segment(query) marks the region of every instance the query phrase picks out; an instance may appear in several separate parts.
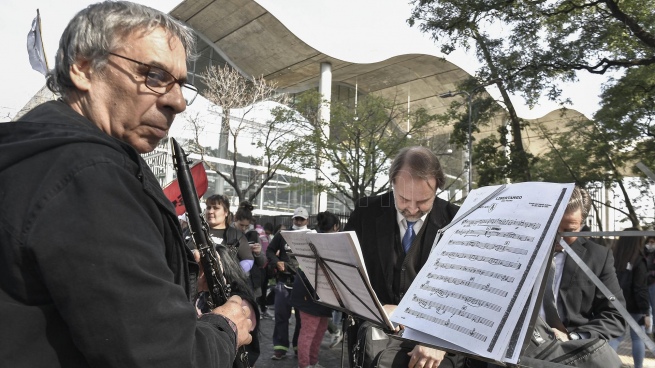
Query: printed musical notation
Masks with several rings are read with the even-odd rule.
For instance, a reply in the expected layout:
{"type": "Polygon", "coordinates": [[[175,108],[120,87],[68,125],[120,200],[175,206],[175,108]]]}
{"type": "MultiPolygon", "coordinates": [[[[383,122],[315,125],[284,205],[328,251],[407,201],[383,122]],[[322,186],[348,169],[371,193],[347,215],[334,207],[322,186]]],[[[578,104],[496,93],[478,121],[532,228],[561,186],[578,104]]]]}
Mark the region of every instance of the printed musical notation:
{"type": "Polygon", "coordinates": [[[506,282],[513,283],[516,278],[504,274],[478,268],[449,263],[444,263],[439,259],[437,259],[434,264],[435,270],[439,268],[448,269],[466,272],[474,274],[477,274],[497,279],[506,282]]]}
{"type": "Polygon", "coordinates": [[[528,253],[527,249],[512,247],[498,244],[481,242],[477,241],[464,241],[450,240],[449,243],[451,245],[460,245],[472,247],[476,247],[482,249],[489,249],[494,250],[500,252],[507,252],[524,255],[528,253]]]}
{"type": "Polygon", "coordinates": [[[512,268],[519,269],[522,263],[509,261],[491,257],[484,256],[473,254],[462,253],[456,252],[445,252],[445,251],[440,254],[450,258],[462,258],[471,260],[475,261],[486,262],[492,265],[499,265],[512,268]]]}
{"type": "Polygon", "coordinates": [[[446,298],[450,297],[462,300],[467,304],[474,307],[481,307],[486,308],[492,310],[496,312],[501,312],[502,307],[496,304],[456,292],[430,286],[427,282],[420,286],[421,289],[427,291],[431,293],[430,295],[435,295],[442,298],[446,298]]]}
{"type": "Polygon", "coordinates": [[[485,343],[488,337],[478,332],[474,329],[476,328],[470,329],[459,324],[454,323],[449,319],[444,319],[438,318],[433,316],[410,308],[406,308],[404,312],[408,314],[427,321],[440,325],[444,326],[457,332],[463,334],[470,336],[485,343]]]}
{"type": "Polygon", "coordinates": [[[465,307],[461,308],[457,308],[445,305],[434,301],[430,301],[419,297],[414,295],[412,299],[415,303],[416,301],[420,307],[428,309],[431,308],[435,308],[435,312],[440,315],[446,313],[450,313],[454,316],[456,315],[470,320],[476,323],[482,324],[488,327],[492,327],[494,324],[494,322],[488,319],[467,311],[465,307]]]}
{"type": "Polygon", "coordinates": [[[516,239],[521,241],[530,242],[534,241],[534,237],[525,235],[518,234],[513,232],[504,232],[496,230],[470,230],[460,229],[455,232],[457,235],[472,236],[480,236],[478,235],[489,237],[499,237],[512,239],[516,239]]]}
{"type": "Polygon", "coordinates": [[[520,183],[496,187],[483,187],[470,192],[459,211],[461,218],[456,218],[435,240],[429,258],[419,272],[392,316],[392,320],[405,326],[403,337],[501,362],[517,364],[521,350],[520,348],[529,334],[527,321],[536,309],[533,293],[538,290],[550,249],[555,237],[558,225],[573,187],[573,184],[520,183]]]}
{"type": "Polygon", "coordinates": [[[493,225],[497,225],[512,226],[528,228],[535,230],[541,229],[541,224],[536,222],[531,222],[520,220],[507,219],[489,218],[479,219],[473,220],[465,219],[461,222],[465,226],[493,225]]]}
{"type": "Polygon", "coordinates": [[[464,280],[459,278],[429,273],[428,272],[427,277],[431,279],[439,280],[456,285],[461,285],[480,290],[504,297],[508,295],[507,291],[497,288],[491,287],[489,283],[485,285],[469,280],[464,280]]]}

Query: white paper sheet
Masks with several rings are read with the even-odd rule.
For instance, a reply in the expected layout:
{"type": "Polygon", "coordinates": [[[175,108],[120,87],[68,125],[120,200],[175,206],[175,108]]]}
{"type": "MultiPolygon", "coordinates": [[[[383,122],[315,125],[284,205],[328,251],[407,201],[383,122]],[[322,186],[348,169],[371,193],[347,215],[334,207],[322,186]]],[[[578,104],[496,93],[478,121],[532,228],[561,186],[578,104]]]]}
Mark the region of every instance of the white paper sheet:
{"type": "MultiPolygon", "coordinates": [[[[460,350],[498,361],[516,363],[525,334],[525,326],[515,334],[516,327],[523,322],[520,318],[537,280],[541,280],[544,264],[554,240],[558,226],[574,184],[530,183],[510,184],[501,192],[449,228],[434,247],[430,256],[392,316],[391,321],[442,340],[428,343],[446,347],[457,346],[460,350]]],[[[459,212],[464,213],[478,204],[498,187],[484,187],[471,192],[459,212]]],[[[404,336],[422,336],[408,331],[404,336]]]]}
{"type": "Polygon", "coordinates": [[[303,271],[316,291],[320,302],[336,307],[344,307],[356,315],[392,328],[392,324],[372,289],[365,267],[358,240],[354,232],[324,233],[289,231],[282,231],[283,236],[291,248],[303,271]],[[313,245],[324,264],[326,272],[318,264],[310,243],[313,245]],[[333,285],[337,292],[333,292],[333,285]]]}

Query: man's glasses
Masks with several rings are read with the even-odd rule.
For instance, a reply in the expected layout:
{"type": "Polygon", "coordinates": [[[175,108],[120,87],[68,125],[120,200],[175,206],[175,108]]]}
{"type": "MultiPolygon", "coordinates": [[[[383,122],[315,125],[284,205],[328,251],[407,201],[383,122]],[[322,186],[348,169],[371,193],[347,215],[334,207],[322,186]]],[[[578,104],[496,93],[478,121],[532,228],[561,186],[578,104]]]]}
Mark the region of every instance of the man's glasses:
{"type": "Polygon", "coordinates": [[[160,95],[163,95],[169,92],[175,84],[179,84],[187,106],[192,104],[198,93],[197,88],[190,84],[183,82],[176,78],[170,73],[164,69],[141,62],[109,51],[109,54],[138,64],[147,68],[145,75],[145,86],[150,90],[160,95]]]}

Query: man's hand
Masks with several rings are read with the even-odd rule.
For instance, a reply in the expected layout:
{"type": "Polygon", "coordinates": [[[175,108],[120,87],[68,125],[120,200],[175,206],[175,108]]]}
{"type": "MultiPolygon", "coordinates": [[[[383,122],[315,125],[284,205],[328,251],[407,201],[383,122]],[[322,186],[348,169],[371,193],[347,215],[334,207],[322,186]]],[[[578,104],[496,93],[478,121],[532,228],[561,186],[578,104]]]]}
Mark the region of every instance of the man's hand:
{"type": "Polygon", "coordinates": [[[285,262],[281,261],[279,262],[277,262],[277,267],[279,271],[284,272],[285,270],[285,262]]]}
{"type": "Polygon", "coordinates": [[[644,318],[644,325],[646,330],[650,330],[652,327],[652,320],[650,316],[649,315],[645,315],[644,318]]]}
{"type": "MultiPolygon", "coordinates": [[[[397,307],[397,305],[386,304],[382,306],[388,316],[391,317],[393,313],[397,307]]],[[[402,329],[404,329],[404,326],[402,325],[396,325],[394,329],[394,332],[398,332],[402,329]]]]}
{"type": "Polygon", "coordinates": [[[568,334],[559,330],[555,328],[551,328],[554,333],[556,338],[562,341],[568,341],[570,340],[568,334]]]}
{"type": "Polygon", "coordinates": [[[225,317],[232,321],[237,326],[237,346],[247,345],[251,343],[252,337],[249,332],[251,331],[252,327],[250,308],[246,304],[244,307],[242,299],[238,296],[232,296],[225,304],[214,309],[212,313],[225,317]]]}
{"type": "Polygon", "coordinates": [[[419,345],[414,346],[416,347],[407,355],[411,356],[408,368],[437,368],[440,364],[444,358],[446,353],[447,352],[419,345]]]}

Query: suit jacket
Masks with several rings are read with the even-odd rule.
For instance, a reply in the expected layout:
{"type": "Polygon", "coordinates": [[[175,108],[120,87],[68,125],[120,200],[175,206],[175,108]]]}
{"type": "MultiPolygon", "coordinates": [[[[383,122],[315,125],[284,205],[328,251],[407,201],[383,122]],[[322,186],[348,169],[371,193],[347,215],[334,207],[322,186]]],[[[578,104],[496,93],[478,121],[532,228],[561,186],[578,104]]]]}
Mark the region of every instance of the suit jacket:
{"type": "MultiPolygon", "coordinates": [[[[365,263],[372,286],[382,304],[397,304],[402,295],[398,295],[393,292],[394,261],[394,251],[395,243],[399,241],[399,232],[396,217],[396,209],[392,191],[379,196],[363,198],[359,200],[344,229],[346,231],[355,231],[361,247],[365,263]]],[[[431,211],[420,231],[422,234],[418,259],[415,265],[417,273],[426,262],[438,230],[447,225],[454,217],[459,207],[439,198],[436,198],[431,211]]],[[[407,291],[401,289],[401,293],[407,291]]]]}
{"type": "MultiPolygon", "coordinates": [[[[569,332],[588,332],[593,337],[601,337],[608,340],[623,335],[626,328],[626,322],[619,312],[571,258],[567,256],[563,268],[558,300],[558,305],[563,305],[565,315],[562,321],[569,332]]],[[[623,294],[618,281],[614,267],[614,260],[610,249],[593,242],[585,238],[579,238],[570,246],[620,302],[625,305],[623,294]]]]}

